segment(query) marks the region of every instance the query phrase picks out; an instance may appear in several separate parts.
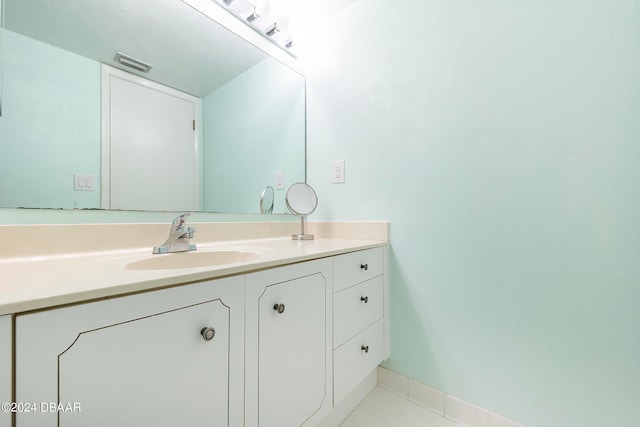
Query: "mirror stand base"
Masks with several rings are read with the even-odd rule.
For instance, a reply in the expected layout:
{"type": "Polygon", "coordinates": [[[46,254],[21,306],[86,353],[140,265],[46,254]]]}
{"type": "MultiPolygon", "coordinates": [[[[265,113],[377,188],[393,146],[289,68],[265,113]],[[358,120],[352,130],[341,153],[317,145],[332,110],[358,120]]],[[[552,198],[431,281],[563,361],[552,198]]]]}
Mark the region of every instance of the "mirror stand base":
{"type": "Polygon", "coordinates": [[[305,229],[305,218],[304,216],[300,216],[300,233],[298,234],[293,234],[292,236],[292,240],[303,241],[314,240],[314,235],[312,234],[306,234],[305,229]]]}
{"type": "Polygon", "coordinates": [[[293,234],[292,236],[292,240],[314,240],[314,235],[310,234],[293,234]]]}

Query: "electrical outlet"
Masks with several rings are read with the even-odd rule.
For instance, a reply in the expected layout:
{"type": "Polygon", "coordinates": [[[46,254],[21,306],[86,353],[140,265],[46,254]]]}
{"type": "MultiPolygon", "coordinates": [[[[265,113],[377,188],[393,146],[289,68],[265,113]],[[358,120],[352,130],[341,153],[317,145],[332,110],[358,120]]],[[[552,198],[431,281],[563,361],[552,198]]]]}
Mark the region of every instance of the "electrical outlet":
{"type": "Polygon", "coordinates": [[[333,161],[331,164],[331,183],[335,184],[340,183],[345,183],[345,160],[340,160],[338,161],[333,161]]]}

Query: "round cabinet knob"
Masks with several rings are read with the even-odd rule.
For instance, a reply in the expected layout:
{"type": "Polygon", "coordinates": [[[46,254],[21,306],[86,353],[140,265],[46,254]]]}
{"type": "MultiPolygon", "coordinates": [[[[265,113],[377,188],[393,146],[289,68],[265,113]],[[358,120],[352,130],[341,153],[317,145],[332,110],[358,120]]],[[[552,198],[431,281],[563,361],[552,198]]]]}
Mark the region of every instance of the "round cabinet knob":
{"type": "Polygon", "coordinates": [[[273,308],[278,314],[282,314],[285,310],[285,305],[281,303],[279,304],[275,304],[273,308]]]}
{"type": "Polygon", "coordinates": [[[368,296],[362,296],[360,299],[360,301],[363,301],[364,303],[368,303],[368,296]]]}
{"type": "Polygon", "coordinates": [[[210,327],[203,327],[200,332],[202,336],[205,341],[209,341],[213,339],[216,333],[214,328],[210,327]]]}
{"type": "Polygon", "coordinates": [[[360,268],[366,271],[368,270],[368,264],[362,264],[361,263],[360,268]]]}
{"type": "Polygon", "coordinates": [[[369,349],[369,346],[362,345],[361,348],[361,350],[365,352],[366,353],[368,353],[369,349]]]}

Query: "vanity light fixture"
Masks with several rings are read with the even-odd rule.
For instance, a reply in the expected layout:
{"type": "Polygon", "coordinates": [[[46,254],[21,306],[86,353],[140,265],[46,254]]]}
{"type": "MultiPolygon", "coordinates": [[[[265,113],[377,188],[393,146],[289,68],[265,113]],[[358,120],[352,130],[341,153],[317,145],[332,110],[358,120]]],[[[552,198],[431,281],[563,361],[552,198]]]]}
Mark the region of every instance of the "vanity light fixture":
{"type": "Polygon", "coordinates": [[[255,9],[253,4],[252,4],[247,0],[224,0],[224,4],[230,9],[238,16],[244,20],[248,20],[255,13],[255,9]]]}
{"type": "Polygon", "coordinates": [[[291,34],[287,32],[281,31],[279,32],[275,32],[275,33],[271,35],[272,39],[277,43],[287,48],[291,47],[293,43],[293,38],[291,34]]]}
{"type": "MultiPolygon", "coordinates": [[[[247,21],[252,23],[262,17],[262,18],[266,19],[268,16],[270,8],[270,3],[266,0],[246,0],[252,7],[253,11],[251,15],[246,18],[247,21]]],[[[241,0],[233,0],[236,1],[243,1],[241,0]]]]}
{"type": "Polygon", "coordinates": [[[114,57],[114,61],[131,68],[144,73],[148,73],[153,66],[149,64],[131,57],[118,51],[114,57]]]}
{"type": "Polygon", "coordinates": [[[244,21],[250,26],[262,33],[267,35],[274,43],[290,51],[293,44],[293,36],[284,30],[288,29],[289,19],[286,15],[281,15],[275,20],[269,13],[270,6],[267,0],[217,0],[221,3],[235,15],[244,21]]]}
{"type": "Polygon", "coordinates": [[[267,16],[259,16],[259,17],[249,22],[255,27],[262,32],[270,36],[276,32],[276,22],[272,19],[267,16]]]}
{"type": "Polygon", "coordinates": [[[283,14],[277,18],[273,27],[267,34],[278,44],[287,48],[291,47],[293,43],[293,37],[290,33],[286,31],[289,25],[289,20],[288,16],[283,14]]]}

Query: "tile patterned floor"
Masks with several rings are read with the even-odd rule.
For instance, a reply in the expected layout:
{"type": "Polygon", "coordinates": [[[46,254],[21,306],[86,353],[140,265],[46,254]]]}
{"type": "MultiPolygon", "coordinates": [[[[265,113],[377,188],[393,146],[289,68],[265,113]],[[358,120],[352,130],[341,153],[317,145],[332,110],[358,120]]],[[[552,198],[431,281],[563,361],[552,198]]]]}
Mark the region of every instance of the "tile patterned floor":
{"type": "Polygon", "coordinates": [[[339,427],[461,427],[461,425],[442,416],[426,408],[413,403],[393,392],[382,387],[377,386],[349,416],[339,427]]]}

